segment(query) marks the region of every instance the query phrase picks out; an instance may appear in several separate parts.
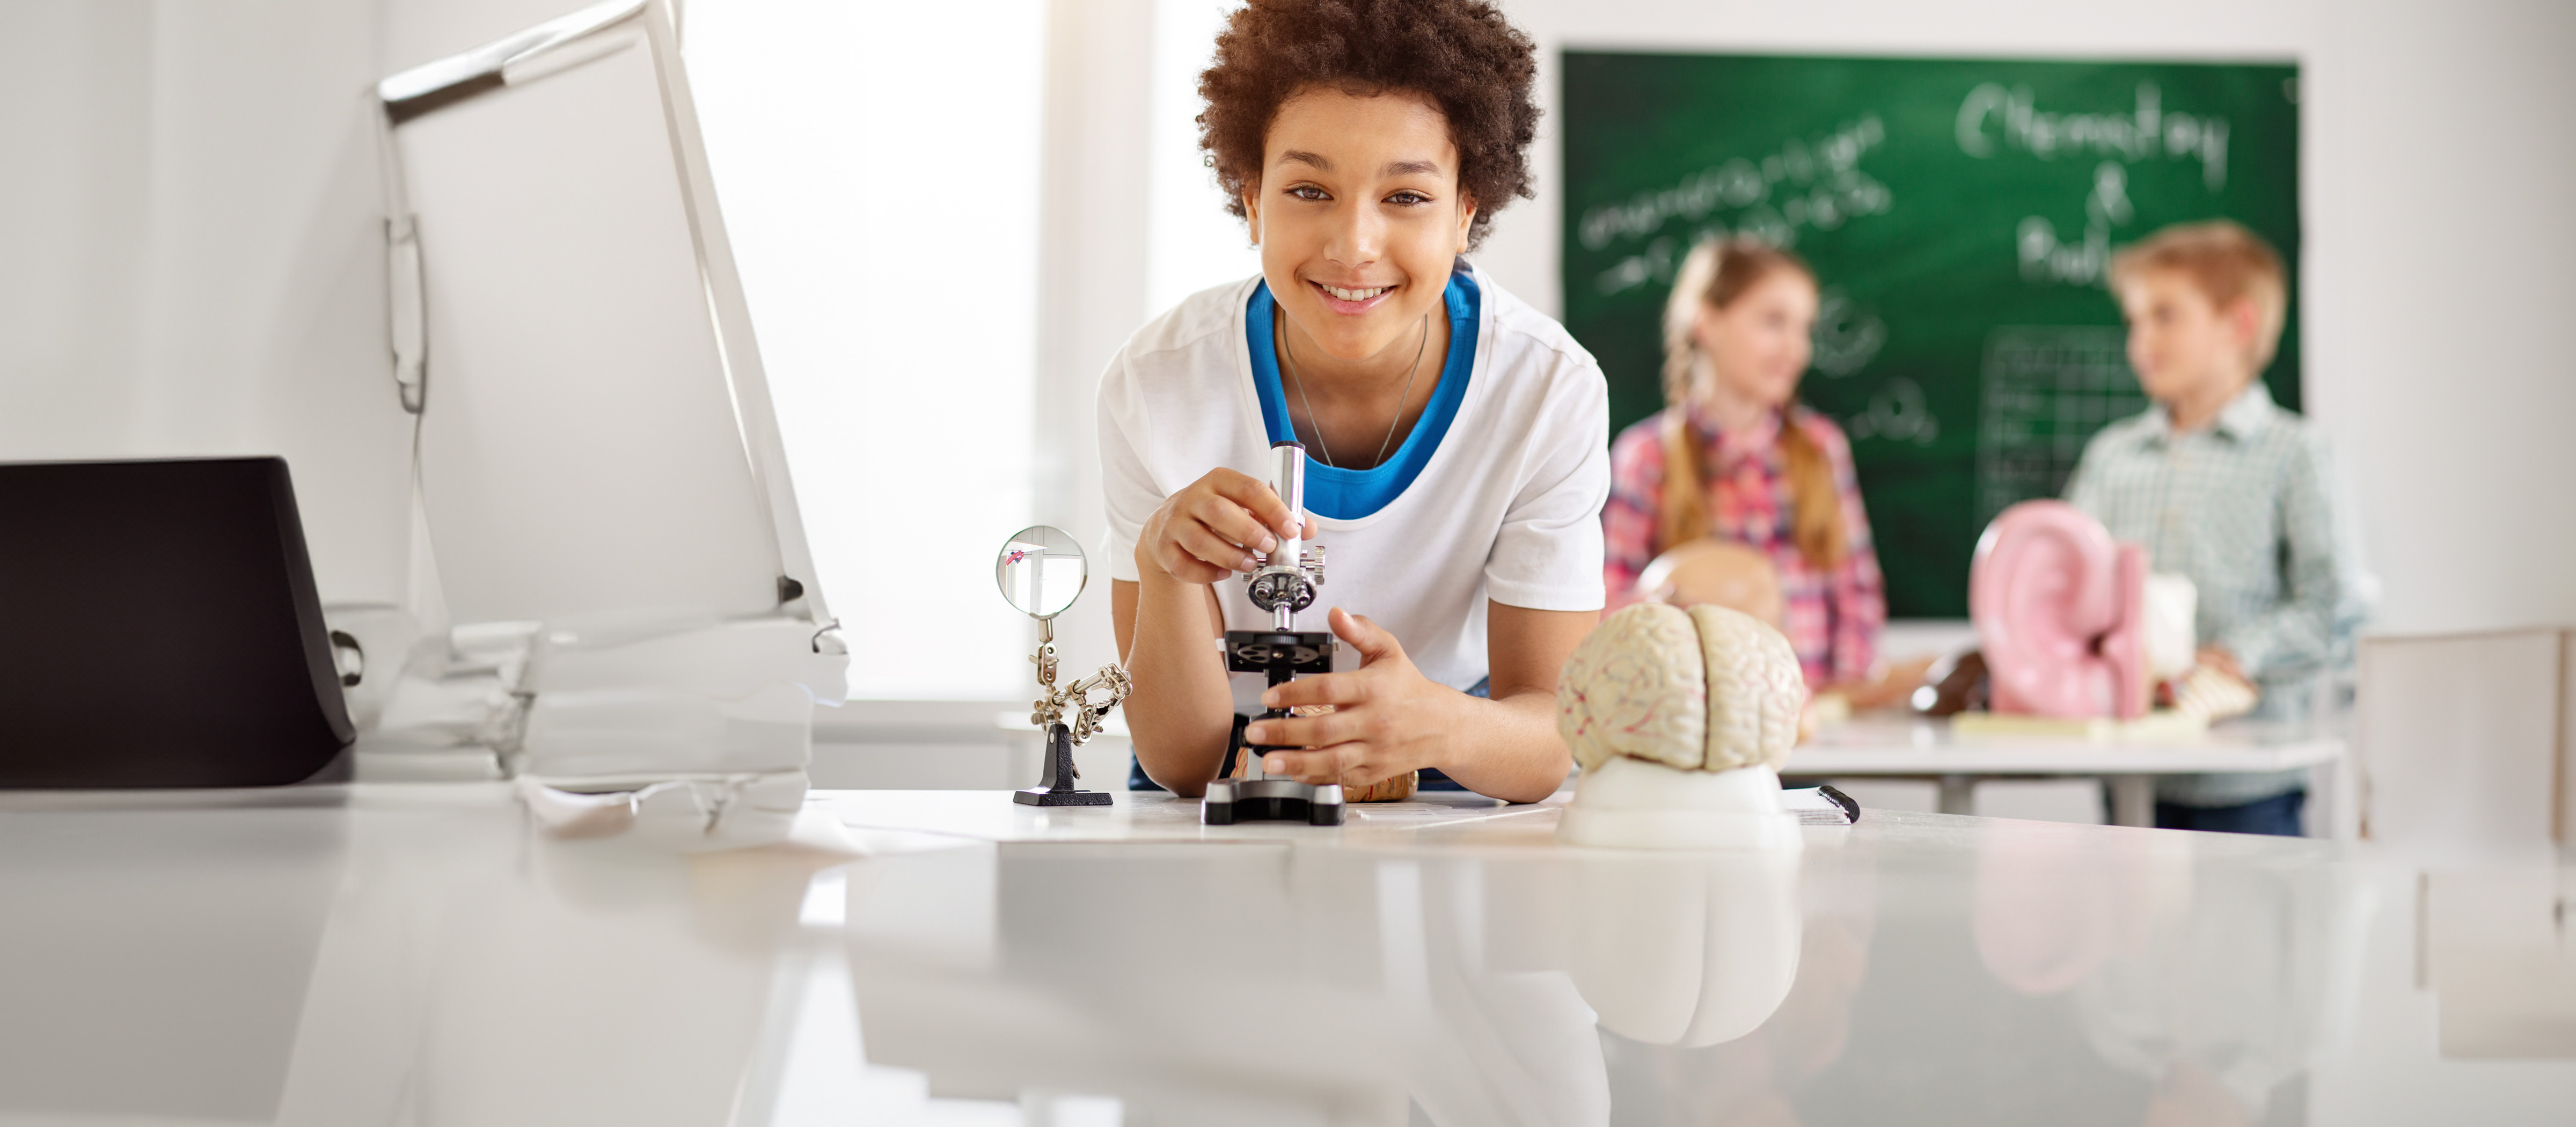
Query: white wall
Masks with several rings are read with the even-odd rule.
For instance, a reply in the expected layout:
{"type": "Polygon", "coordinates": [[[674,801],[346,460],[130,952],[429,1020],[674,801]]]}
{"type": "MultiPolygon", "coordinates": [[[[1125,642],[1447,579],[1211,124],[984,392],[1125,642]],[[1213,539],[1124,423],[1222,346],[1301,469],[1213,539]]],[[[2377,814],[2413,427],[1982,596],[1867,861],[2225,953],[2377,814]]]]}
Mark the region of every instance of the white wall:
{"type": "Polygon", "coordinates": [[[1152,209],[1147,241],[1149,257],[1146,306],[1157,314],[1202,289],[1239,280],[1260,270],[1258,251],[1251,244],[1245,222],[1224,211],[1225,199],[1199,145],[1196,116],[1204,106],[1197,92],[1198,75],[1212,63],[1214,40],[1229,13],[1240,6],[1235,0],[1155,0],[1153,7],[1148,173],[1152,209]]]}
{"type": "Polygon", "coordinates": [[[993,581],[994,556],[1009,535],[1032,522],[1040,466],[1033,426],[1037,338],[1040,118],[1044,18],[1040,0],[964,6],[828,0],[696,0],[685,9],[683,49],[726,225],[741,274],[823,588],[851,643],[854,698],[1013,698],[1029,683],[1025,618],[1010,611],[993,581]]]}
{"type": "Polygon", "coordinates": [[[2576,6],[2550,0],[2491,0],[2415,5],[2369,0],[2335,6],[2318,53],[2309,207],[2309,340],[2318,340],[2307,387],[2315,410],[2337,436],[2364,503],[2374,561],[2386,584],[2385,629],[2406,634],[2576,622],[2576,407],[2576,353],[2565,330],[2575,305],[2576,131],[2566,117],[2576,106],[2576,6]]]}
{"type": "MultiPolygon", "coordinates": [[[[1792,5],[1729,0],[1501,0],[1512,20],[1539,42],[1542,59],[1538,197],[1505,211],[1477,258],[1505,287],[1551,313],[1559,308],[1555,56],[1563,47],[1756,53],[2174,59],[2296,59],[2303,65],[2304,333],[2307,408],[2334,436],[2359,503],[2369,562],[2385,583],[2378,630],[2421,633],[2576,620],[2576,445],[2564,435],[2576,412],[2576,357],[2558,327],[2576,305],[2576,210],[2566,202],[2576,177],[2576,134],[2564,117],[2575,104],[2576,6],[2553,0],[2172,0],[2155,4],[2016,0],[1830,0],[1792,5]]],[[[1160,214],[1153,260],[1178,290],[1189,263],[1220,261],[1240,243],[1240,229],[1209,224],[1212,202],[1185,218],[1160,214]]],[[[1196,107],[1180,87],[1195,75],[1158,63],[1153,109],[1157,186],[1177,177],[1165,138],[1183,134],[1196,107]]],[[[1162,0],[1164,28],[1205,19],[1224,0],[1162,0]]]]}
{"type": "Polygon", "coordinates": [[[62,0],[0,5],[0,301],[0,460],[203,455],[285,455],[294,477],[321,593],[327,602],[398,602],[406,591],[410,421],[395,398],[385,354],[382,210],[366,90],[377,74],[378,8],[345,0],[272,0],[218,5],[62,0]]]}
{"type": "Polygon", "coordinates": [[[1196,147],[1196,73],[1205,67],[1228,0],[1052,0],[1049,9],[1045,130],[1041,196],[1037,507],[1042,519],[1070,531],[1093,554],[1094,586],[1058,623],[1058,645],[1072,676],[1117,659],[1109,616],[1108,560],[1097,558],[1105,541],[1094,408],[1100,374],[1119,348],[1147,320],[1198,289],[1247,276],[1259,267],[1240,222],[1222,211],[1222,198],[1196,147]]]}
{"type": "MultiPolygon", "coordinates": [[[[1106,533],[1093,406],[1103,366],[1149,314],[1146,296],[1149,195],[1146,127],[1154,0],[1050,0],[1047,6],[1046,77],[1038,205],[1038,354],[1035,435],[1038,519],[1067,530],[1091,553],[1091,584],[1079,601],[1056,621],[1056,635],[1067,682],[1117,660],[1110,618],[1109,561],[1098,556],[1106,533]]],[[[1010,698],[1034,696],[1024,665],[1010,698]]]]}

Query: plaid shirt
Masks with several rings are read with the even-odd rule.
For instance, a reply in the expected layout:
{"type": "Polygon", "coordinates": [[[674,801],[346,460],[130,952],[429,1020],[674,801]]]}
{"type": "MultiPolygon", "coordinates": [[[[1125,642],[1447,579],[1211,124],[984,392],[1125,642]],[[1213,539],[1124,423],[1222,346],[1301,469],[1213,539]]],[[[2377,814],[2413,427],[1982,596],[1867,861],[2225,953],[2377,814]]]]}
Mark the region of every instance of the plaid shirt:
{"type": "Polygon", "coordinates": [[[2209,428],[2177,434],[2162,406],[2112,424],[2091,438],[2067,487],[2066,499],[2103,522],[2114,537],[2146,546],[2156,571],[2187,575],[2198,588],[2197,634],[2202,644],[2222,645],[2258,681],[2295,677],[2325,667],[2366,610],[2366,584],[2346,539],[2353,530],[2337,511],[2324,436],[2300,417],[2278,407],[2258,380],[2227,406],[2209,428]]]}
{"type": "MultiPolygon", "coordinates": [[[[2266,684],[2267,697],[2338,661],[2369,610],[2371,580],[2361,572],[2354,527],[2337,502],[2324,436],[2299,416],[2278,407],[2258,380],[2228,405],[2208,428],[2177,434],[2162,406],[2104,428],[2090,440],[2067,487],[2066,499],[2102,521],[2115,538],[2146,546],[2155,571],[2187,575],[2198,589],[2196,632],[2201,644],[2224,646],[2251,677],[2266,684]]],[[[2233,805],[2292,790],[2304,783],[2304,772],[2162,777],[2158,797],[2197,806],[2233,805]]]]}
{"type": "MultiPolygon", "coordinates": [[[[1830,419],[1798,406],[1788,415],[1826,455],[1832,467],[1849,546],[1842,563],[1828,570],[1814,567],[1794,545],[1791,489],[1777,437],[1781,419],[1776,415],[1749,439],[1728,440],[1693,413],[1690,429],[1706,452],[1710,478],[1705,484],[1712,536],[1749,545],[1769,557],[1778,573],[1785,606],[1781,628],[1798,655],[1810,686],[1864,679],[1870,674],[1886,615],[1883,587],[1847,439],[1830,419]]],[[[1605,583],[1612,609],[1637,601],[1637,577],[1659,552],[1656,536],[1665,477],[1664,412],[1627,427],[1612,447],[1613,487],[1604,509],[1605,583]]]]}

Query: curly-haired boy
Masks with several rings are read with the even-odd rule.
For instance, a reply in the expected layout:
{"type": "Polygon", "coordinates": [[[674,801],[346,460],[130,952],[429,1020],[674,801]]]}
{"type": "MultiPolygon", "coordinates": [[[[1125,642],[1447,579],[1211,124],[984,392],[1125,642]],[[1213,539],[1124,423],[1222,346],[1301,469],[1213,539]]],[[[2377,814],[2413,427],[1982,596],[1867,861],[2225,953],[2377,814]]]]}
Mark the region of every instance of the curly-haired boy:
{"type": "Polygon", "coordinates": [[[1260,275],[1195,295],[1139,330],[1105,373],[1098,407],[1117,633],[1137,688],[1125,707],[1141,771],[1177,792],[1197,794],[1219,769],[1238,711],[1331,704],[1331,711],[1251,724],[1246,742],[1274,747],[1263,770],[1308,782],[1361,786],[1419,770],[1425,787],[1456,785],[1519,802],[1541,799],[1562,784],[1571,763],[1553,724],[1556,673],[1603,606],[1600,512],[1608,486],[1606,384],[1595,362],[1557,323],[1510,296],[1465,258],[1506,205],[1531,193],[1527,149],[1536,133],[1533,44],[1482,0],[1253,0],[1230,17],[1202,83],[1201,141],[1219,182],[1261,252],[1260,275]],[[1362,666],[1273,688],[1231,682],[1212,637],[1269,623],[1229,578],[1301,521],[1332,548],[1333,574],[1320,599],[1362,666]],[[1294,440],[1310,453],[1305,513],[1290,513],[1261,480],[1272,442],[1294,440]]]}

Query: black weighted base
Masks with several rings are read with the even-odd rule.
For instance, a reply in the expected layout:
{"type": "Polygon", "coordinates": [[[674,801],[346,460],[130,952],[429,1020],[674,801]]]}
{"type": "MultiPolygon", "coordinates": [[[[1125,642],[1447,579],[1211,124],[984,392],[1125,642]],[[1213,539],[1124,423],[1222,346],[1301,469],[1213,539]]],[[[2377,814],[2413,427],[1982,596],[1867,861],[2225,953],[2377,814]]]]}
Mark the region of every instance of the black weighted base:
{"type": "Polygon", "coordinates": [[[1268,821],[1300,822],[1320,826],[1337,826],[1345,823],[1342,804],[1314,804],[1292,799],[1253,799],[1236,802],[1203,802],[1202,823],[1208,825],[1231,825],[1239,822],[1268,821]]]}
{"type": "Polygon", "coordinates": [[[1076,789],[1074,783],[1079,776],[1074,763],[1069,728],[1060,723],[1048,726],[1048,750],[1039,787],[1015,790],[1014,803],[1043,807],[1080,807],[1113,805],[1110,793],[1076,789]]]}
{"type": "Polygon", "coordinates": [[[1105,806],[1113,804],[1112,796],[1106,792],[1079,790],[1052,790],[1041,787],[1014,791],[1014,801],[1018,804],[1045,807],[1090,806],[1105,806]]]}
{"type": "Polygon", "coordinates": [[[1211,783],[1206,797],[1202,799],[1202,823],[1206,825],[1228,825],[1256,821],[1288,821],[1320,826],[1344,825],[1345,810],[1339,785],[1310,785],[1282,779],[1262,780],[1221,780],[1211,783]]]}

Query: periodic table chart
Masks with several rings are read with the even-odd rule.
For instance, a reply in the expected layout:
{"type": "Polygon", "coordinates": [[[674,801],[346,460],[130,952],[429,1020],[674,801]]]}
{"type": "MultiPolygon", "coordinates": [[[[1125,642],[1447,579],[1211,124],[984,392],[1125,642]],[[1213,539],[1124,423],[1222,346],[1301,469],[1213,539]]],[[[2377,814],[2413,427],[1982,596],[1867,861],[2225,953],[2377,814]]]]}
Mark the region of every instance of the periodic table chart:
{"type": "Polygon", "coordinates": [[[1977,432],[1976,496],[1979,525],[2020,500],[2060,497],[2087,441],[2108,423],[2142,413],[2149,404],[2125,356],[2125,330],[2113,326],[1998,326],[1988,336],[1981,368],[1981,416],[1977,432]]]}

